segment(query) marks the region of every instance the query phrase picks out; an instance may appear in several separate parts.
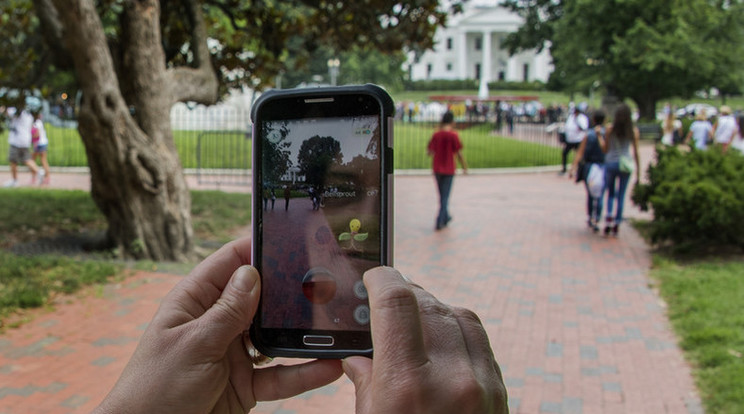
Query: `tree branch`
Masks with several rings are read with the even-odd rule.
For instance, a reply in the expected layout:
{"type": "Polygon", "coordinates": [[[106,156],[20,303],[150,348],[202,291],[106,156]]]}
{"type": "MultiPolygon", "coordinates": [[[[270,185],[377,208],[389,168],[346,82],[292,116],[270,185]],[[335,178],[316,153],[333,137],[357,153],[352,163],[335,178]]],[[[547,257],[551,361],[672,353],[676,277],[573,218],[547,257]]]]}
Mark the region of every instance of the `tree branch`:
{"type": "Polygon", "coordinates": [[[169,74],[173,80],[173,92],[174,102],[193,101],[204,104],[212,104],[216,102],[218,97],[218,80],[211,63],[211,59],[207,43],[207,36],[206,25],[199,0],[188,0],[186,4],[191,24],[191,40],[190,44],[194,57],[194,67],[181,67],[169,69],[169,74]]]}
{"type": "Polygon", "coordinates": [[[49,50],[53,57],[53,61],[57,67],[70,68],[74,65],[71,58],[64,45],[62,36],[63,32],[63,25],[59,17],[59,14],[51,0],[33,0],[33,2],[36,14],[40,21],[40,30],[49,50]]]}

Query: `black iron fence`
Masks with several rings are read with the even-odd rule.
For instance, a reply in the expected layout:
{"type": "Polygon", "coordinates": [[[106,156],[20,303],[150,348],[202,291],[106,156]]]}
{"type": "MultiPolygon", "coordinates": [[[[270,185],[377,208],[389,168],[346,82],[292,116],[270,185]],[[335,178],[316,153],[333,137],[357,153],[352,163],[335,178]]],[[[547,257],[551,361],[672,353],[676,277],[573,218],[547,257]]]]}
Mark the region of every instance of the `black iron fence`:
{"type": "MultiPolygon", "coordinates": [[[[177,105],[171,113],[174,140],[182,165],[188,173],[196,174],[201,183],[249,184],[251,163],[251,127],[248,106],[220,106],[212,107],[177,105]]],[[[460,116],[458,120],[457,127],[464,146],[464,154],[471,168],[503,168],[545,166],[556,165],[560,162],[560,152],[555,127],[543,123],[519,122],[511,128],[504,122],[499,130],[494,120],[487,117],[472,117],[460,116]]],[[[430,169],[431,161],[426,149],[428,141],[438,125],[439,114],[420,114],[413,118],[398,119],[395,124],[395,169],[430,169]]],[[[49,162],[52,167],[87,167],[87,157],[74,120],[69,120],[64,123],[47,122],[46,128],[50,143],[48,151],[49,162]]],[[[7,165],[7,157],[1,157],[0,165],[7,165]]],[[[7,131],[0,134],[0,139],[7,140],[7,131]]]]}

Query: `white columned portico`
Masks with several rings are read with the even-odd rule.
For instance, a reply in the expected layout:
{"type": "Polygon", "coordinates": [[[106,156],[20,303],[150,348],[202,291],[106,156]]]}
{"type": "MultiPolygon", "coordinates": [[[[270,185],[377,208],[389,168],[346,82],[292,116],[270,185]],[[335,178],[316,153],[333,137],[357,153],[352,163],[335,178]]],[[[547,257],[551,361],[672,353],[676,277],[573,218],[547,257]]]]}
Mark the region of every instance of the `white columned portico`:
{"type": "Polygon", "coordinates": [[[485,29],[483,33],[482,50],[481,74],[478,96],[482,99],[488,98],[489,94],[488,84],[490,80],[492,70],[491,67],[492,54],[491,45],[491,32],[485,29]]]}
{"type": "Polygon", "coordinates": [[[459,79],[468,79],[467,72],[467,32],[463,30],[459,30],[458,33],[458,42],[457,40],[458,48],[457,52],[458,58],[458,73],[459,79]]]}

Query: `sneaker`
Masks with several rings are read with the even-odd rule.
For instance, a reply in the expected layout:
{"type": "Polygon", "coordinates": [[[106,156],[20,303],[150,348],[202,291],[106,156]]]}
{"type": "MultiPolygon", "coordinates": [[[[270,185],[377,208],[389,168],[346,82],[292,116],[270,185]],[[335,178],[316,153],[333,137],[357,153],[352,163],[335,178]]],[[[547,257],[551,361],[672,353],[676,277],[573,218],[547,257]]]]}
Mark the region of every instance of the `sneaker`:
{"type": "Polygon", "coordinates": [[[619,229],[618,224],[615,224],[612,228],[612,232],[613,236],[617,236],[618,235],[618,231],[619,229]]]}
{"type": "Polygon", "coordinates": [[[39,170],[38,177],[38,185],[42,185],[44,183],[45,177],[45,171],[43,170],[39,170]]]}
{"type": "Polygon", "coordinates": [[[13,188],[18,187],[18,183],[17,180],[12,179],[5,182],[4,185],[5,188],[13,188]]]}
{"type": "Polygon", "coordinates": [[[50,178],[49,176],[45,176],[42,181],[41,185],[48,186],[50,183],[50,178]]]}

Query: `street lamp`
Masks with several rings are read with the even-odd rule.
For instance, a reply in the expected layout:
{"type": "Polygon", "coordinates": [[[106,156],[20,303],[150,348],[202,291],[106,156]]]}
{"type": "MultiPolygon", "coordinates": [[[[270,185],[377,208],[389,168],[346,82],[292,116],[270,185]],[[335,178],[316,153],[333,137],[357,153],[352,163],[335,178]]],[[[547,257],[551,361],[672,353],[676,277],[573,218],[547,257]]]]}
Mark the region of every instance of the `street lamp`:
{"type": "Polygon", "coordinates": [[[337,81],[337,77],[339,73],[340,60],[337,58],[332,58],[327,61],[327,65],[329,69],[329,73],[332,85],[336,87],[337,81]]]}

